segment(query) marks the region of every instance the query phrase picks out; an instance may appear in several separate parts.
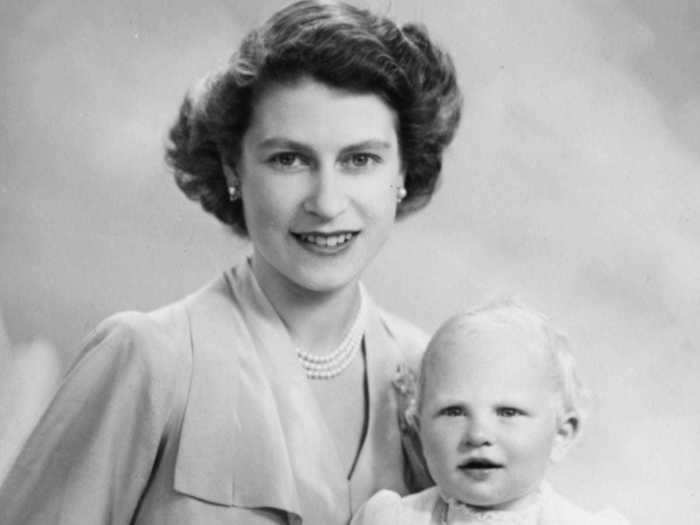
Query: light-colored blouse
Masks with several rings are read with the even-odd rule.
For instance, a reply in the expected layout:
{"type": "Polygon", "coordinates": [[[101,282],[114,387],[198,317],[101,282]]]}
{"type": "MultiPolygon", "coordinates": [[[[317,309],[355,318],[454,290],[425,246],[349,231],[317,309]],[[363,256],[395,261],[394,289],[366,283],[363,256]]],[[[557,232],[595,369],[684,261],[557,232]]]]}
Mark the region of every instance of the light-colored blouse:
{"type": "Polygon", "coordinates": [[[403,497],[392,490],[380,490],[355,514],[351,525],[549,525],[628,525],[626,518],[610,508],[597,513],[589,512],[577,506],[553,490],[549,484],[544,483],[537,504],[517,511],[476,511],[461,504],[448,503],[441,495],[437,487],[428,488],[421,492],[403,497]]]}
{"type": "Polygon", "coordinates": [[[368,422],[356,465],[349,480],[285,327],[256,282],[248,263],[240,265],[198,292],[153,313],[120,313],[101,323],[90,337],[0,489],[0,521],[3,525],[170,524],[348,524],[352,513],[376,491],[386,488],[405,494],[405,464],[397,415],[397,392],[392,385],[398,366],[415,366],[427,340],[423,332],[378,308],[370,298],[364,345],[366,363],[368,422]]]}

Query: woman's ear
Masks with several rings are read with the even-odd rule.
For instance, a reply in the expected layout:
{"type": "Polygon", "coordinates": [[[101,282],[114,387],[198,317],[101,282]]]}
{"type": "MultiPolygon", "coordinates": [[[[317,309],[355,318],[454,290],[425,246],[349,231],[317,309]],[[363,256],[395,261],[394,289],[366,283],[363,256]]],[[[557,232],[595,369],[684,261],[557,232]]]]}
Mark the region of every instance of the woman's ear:
{"type": "Polygon", "coordinates": [[[229,199],[232,203],[241,200],[241,184],[239,176],[236,170],[221,157],[221,163],[225,177],[228,190],[229,199]]]}
{"type": "Polygon", "coordinates": [[[556,433],[550,454],[550,461],[557,462],[564,458],[575,441],[579,433],[580,418],[577,412],[569,412],[560,417],[556,433]]]}
{"type": "Polygon", "coordinates": [[[238,176],[235,171],[233,167],[232,167],[222,159],[221,162],[223,170],[228,186],[237,186],[239,182],[238,180],[238,176]]]}

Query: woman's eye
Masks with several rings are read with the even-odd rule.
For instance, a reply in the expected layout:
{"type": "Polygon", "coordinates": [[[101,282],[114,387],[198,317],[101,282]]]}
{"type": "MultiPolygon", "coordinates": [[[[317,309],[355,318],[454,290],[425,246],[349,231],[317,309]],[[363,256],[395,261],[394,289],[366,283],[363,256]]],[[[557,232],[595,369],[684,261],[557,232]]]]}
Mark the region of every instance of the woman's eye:
{"type": "Polygon", "coordinates": [[[367,153],[353,153],[346,158],[343,163],[350,169],[361,169],[380,162],[380,158],[378,156],[367,153]]]}
{"type": "Polygon", "coordinates": [[[271,156],[268,161],[273,166],[282,169],[287,169],[301,167],[307,165],[308,163],[302,156],[297,153],[291,152],[280,152],[282,153],[277,153],[271,156]]]}
{"type": "Polygon", "coordinates": [[[515,408],[509,407],[502,407],[497,409],[497,413],[498,415],[503,417],[510,418],[523,414],[524,413],[520,410],[515,408]]]}
{"type": "Polygon", "coordinates": [[[458,417],[464,414],[464,412],[461,407],[455,406],[444,407],[440,412],[440,414],[445,416],[452,417],[458,417]]]}

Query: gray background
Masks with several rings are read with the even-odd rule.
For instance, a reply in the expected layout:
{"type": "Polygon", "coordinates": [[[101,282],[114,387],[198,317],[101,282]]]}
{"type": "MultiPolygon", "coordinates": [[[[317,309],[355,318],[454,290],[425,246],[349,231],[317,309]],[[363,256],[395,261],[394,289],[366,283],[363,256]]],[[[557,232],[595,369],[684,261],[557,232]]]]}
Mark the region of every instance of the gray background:
{"type": "MultiPolygon", "coordinates": [[[[451,312],[512,293],[551,315],[573,339],[582,372],[595,395],[592,417],[579,446],[551,477],[560,490],[587,507],[613,504],[637,524],[692,523],[700,516],[700,451],[698,321],[700,308],[700,5],[693,0],[499,1],[379,1],[365,2],[405,21],[423,21],[454,55],[465,94],[463,126],[446,158],[443,185],[428,210],[399,224],[392,240],[368,272],[366,282],[380,302],[430,331],[451,312]]],[[[41,334],[55,342],[67,359],[97,320],[119,309],[149,309],[193,290],[245,254],[247,247],[178,193],[161,159],[166,132],[185,89],[206,72],[224,62],[244,31],[284,3],[279,1],[125,1],[112,3],[14,0],[0,6],[1,71],[0,214],[0,301],[10,336],[17,342],[41,334]]]]}

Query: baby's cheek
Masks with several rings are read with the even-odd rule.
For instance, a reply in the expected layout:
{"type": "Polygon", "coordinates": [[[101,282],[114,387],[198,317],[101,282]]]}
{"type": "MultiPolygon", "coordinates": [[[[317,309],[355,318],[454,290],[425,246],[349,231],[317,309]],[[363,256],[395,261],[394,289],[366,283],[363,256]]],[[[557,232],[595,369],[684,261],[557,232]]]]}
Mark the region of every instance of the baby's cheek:
{"type": "Polygon", "coordinates": [[[554,434],[540,431],[529,436],[517,445],[520,451],[520,455],[527,459],[532,463],[537,463],[546,464],[549,460],[554,443],[554,434]]]}
{"type": "Polygon", "coordinates": [[[447,461],[457,446],[452,435],[448,432],[445,432],[444,429],[437,429],[426,436],[424,447],[424,453],[429,454],[434,457],[434,460],[443,463],[447,461]]]}

